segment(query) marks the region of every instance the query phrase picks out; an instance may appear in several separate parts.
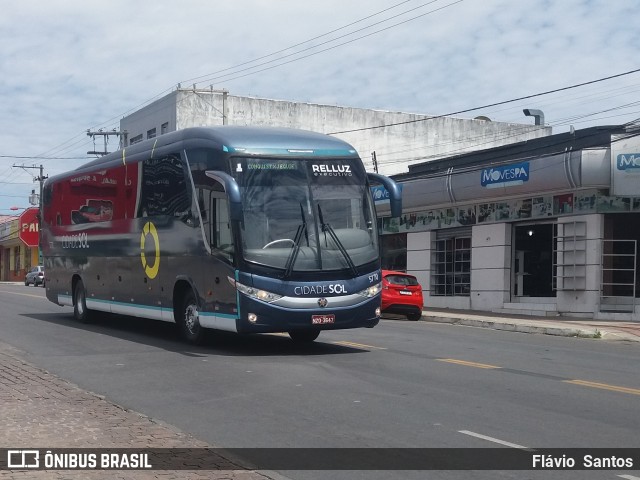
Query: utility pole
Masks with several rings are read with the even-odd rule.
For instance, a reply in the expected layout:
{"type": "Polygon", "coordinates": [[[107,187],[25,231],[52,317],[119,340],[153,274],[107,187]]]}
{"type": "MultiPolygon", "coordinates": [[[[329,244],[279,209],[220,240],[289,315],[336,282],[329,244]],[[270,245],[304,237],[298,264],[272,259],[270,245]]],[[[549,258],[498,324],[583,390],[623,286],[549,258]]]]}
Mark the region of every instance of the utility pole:
{"type": "Polygon", "coordinates": [[[378,173],[378,167],[376,153],[374,150],[371,154],[372,159],[373,167],[375,173],[378,173]]]}
{"type": "Polygon", "coordinates": [[[31,166],[19,165],[13,165],[13,167],[22,168],[23,170],[30,169],[39,169],[39,176],[34,177],[33,181],[39,181],[39,196],[36,202],[34,197],[33,199],[34,193],[32,190],[32,194],[29,199],[32,205],[37,205],[41,211],[43,192],[43,182],[49,177],[44,175],[44,168],[42,164],[39,167],[35,165],[31,166]]]}
{"type": "Polygon", "coordinates": [[[95,136],[102,136],[104,143],[104,151],[88,151],[87,154],[99,155],[104,156],[111,152],[107,152],[108,136],[117,136],[120,138],[122,135],[124,138],[124,142],[120,142],[122,146],[126,145],[126,139],[127,133],[126,131],[122,132],[117,131],[114,129],[111,131],[105,132],[100,129],[96,132],[92,132],[89,128],[87,131],[87,135],[94,139],[94,147],[95,145],[95,136]]]}
{"type": "Polygon", "coordinates": [[[228,106],[228,95],[229,91],[227,89],[223,89],[219,91],[223,94],[222,103],[223,113],[222,111],[223,119],[223,125],[227,125],[228,123],[228,110],[227,112],[228,106]]]}
{"type": "MultiPolygon", "coordinates": [[[[210,85],[210,93],[212,94],[216,93],[217,94],[222,94],[222,117],[223,125],[228,125],[228,96],[229,92],[226,88],[220,89],[214,89],[213,85],[210,85]]],[[[219,112],[220,112],[217,108],[213,108],[219,112]]],[[[194,85],[194,93],[195,91],[195,83],[194,85]]]]}

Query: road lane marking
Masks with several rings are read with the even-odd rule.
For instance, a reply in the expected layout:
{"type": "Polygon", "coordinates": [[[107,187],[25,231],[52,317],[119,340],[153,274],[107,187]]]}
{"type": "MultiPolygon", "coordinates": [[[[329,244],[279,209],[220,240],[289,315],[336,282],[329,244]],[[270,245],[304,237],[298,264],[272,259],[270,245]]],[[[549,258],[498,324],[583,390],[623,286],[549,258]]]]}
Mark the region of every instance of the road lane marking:
{"type": "Polygon", "coordinates": [[[383,347],[374,346],[365,344],[356,343],[344,341],[335,341],[337,342],[332,342],[333,344],[346,346],[358,348],[371,349],[383,350],[387,350],[387,348],[383,347]]]}
{"type": "Polygon", "coordinates": [[[441,359],[436,359],[437,361],[451,363],[478,368],[487,369],[498,369],[503,368],[498,366],[467,361],[449,358],[439,358],[441,359]]]}
{"type": "Polygon", "coordinates": [[[457,432],[474,437],[505,446],[518,449],[529,451],[533,451],[534,449],[513,443],[502,440],[492,437],[487,436],[477,433],[465,430],[457,432]]]}
{"type": "Polygon", "coordinates": [[[640,480],[640,477],[638,477],[630,475],[616,475],[620,478],[622,478],[628,480],[640,480]]]}
{"type": "Polygon", "coordinates": [[[595,388],[618,392],[631,394],[636,395],[640,395],[640,389],[631,388],[612,385],[581,380],[563,380],[563,382],[577,385],[595,388]]]}
{"type": "MultiPolygon", "coordinates": [[[[345,341],[333,341],[332,344],[351,347],[354,348],[364,349],[368,349],[387,350],[387,348],[385,347],[372,346],[372,345],[357,343],[345,341]]],[[[278,332],[272,333],[267,333],[263,335],[278,336],[286,337],[290,336],[286,333],[278,332]]]]}
{"type": "Polygon", "coordinates": [[[26,297],[37,298],[45,299],[47,298],[39,295],[38,295],[22,293],[9,291],[0,290],[0,293],[5,293],[13,295],[28,296],[26,297]]]}
{"type": "MultiPolygon", "coordinates": [[[[387,347],[381,347],[364,344],[345,341],[333,341],[332,344],[351,347],[354,348],[364,349],[368,349],[387,350],[387,347]]],[[[267,333],[264,335],[279,336],[288,337],[288,333],[276,332],[274,333],[267,333]]]]}

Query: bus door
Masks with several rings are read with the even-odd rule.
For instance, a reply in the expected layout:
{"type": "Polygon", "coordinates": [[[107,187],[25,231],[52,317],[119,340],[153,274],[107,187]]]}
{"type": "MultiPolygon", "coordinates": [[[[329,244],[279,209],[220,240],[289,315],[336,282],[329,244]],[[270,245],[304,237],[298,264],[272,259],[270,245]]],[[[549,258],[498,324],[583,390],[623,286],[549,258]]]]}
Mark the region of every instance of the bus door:
{"type": "Polygon", "coordinates": [[[214,178],[204,177],[195,185],[201,222],[202,231],[211,260],[207,262],[207,267],[196,266],[194,270],[203,272],[200,278],[203,287],[201,290],[205,303],[202,314],[209,317],[209,322],[214,322],[214,327],[224,329],[235,330],[235,318],[237,314],[236,292],[234,287],[227,278],[235,279],[234,267],[236,254],[233,241],[232,226],[228,197],[224,185],[214,178]],[[233,316],[233,325],[230,324],[233,316]]]}

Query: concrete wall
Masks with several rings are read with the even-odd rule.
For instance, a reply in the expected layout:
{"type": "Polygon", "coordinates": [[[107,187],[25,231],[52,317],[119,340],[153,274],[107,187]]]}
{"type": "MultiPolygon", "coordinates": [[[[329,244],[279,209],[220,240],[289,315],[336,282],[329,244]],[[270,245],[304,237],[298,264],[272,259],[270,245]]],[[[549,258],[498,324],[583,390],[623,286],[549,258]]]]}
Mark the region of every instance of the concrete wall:
{"type": "Polygon", "coordinates": [[[471,293],[469,297],[459,296],[432,296],[430,292],[432,248],[436,238],[436,231],[407,233],[407,272],[416,276],[423,288],[425,306],[440,308],[456,308],[492,311],[503,307],[504,303],[510,300],[511,244],[511,224],[501,223],[474,226],[472,230],[471,277],[471,293]]]}
{"type": "MultiPolygon", "coordinates": [[[[565,278],[565,289],[557,292],[556,300],[558,312],[564,314],[587,314],[591,316],[598,311],[600,300],[600,287],[602,275],[601,257],[602,251],[602,240],[604,236],[604,214],[598,214],[587,215],[558,218],[559,232],[564,232],[564,250],[569,252],[559,256],[558,263],[575,263],[581,266],[575,269],[577,276],[585,278],[565,278]],[[578,225],[574,226],[574,222],[584,222],[584,225],[578,225]],[[571,237],[575,233],[575,242],[571,237]]],[[[564,271],[567,276],[573,275],[573,267],[558,267],[560,275],[564,271]]],[[[563,250],[560,245],[557,250],[563,250]]]]}
{"type": "Polygon", "coordinates": [[[471,279],[471,286],[470,303],[472,309],[490,311],[504,307],[504,303],[510,301],[512,236],[512,224],[506,223],[477,225],[472,228],[471,279]]]}
{"type": "Polygon", "coordinates": [[[121,130],[127,130],[130,139],[155,127],[159,135],[161,123],[169,122],[169,131],[190,127],[223,124],[223,111],[227,113],[227,125],[259,125],[298,128],[336,135],[354,146],[364,161],[368,171],[373,171],[372,152],[376,151],[379,173],[389,175],[408,171],[408,165],[473,150],[488,148],[550,135],[552,128],[525,124],[517,124],[445,117],[435,118],[421,114],[395,112],[227,95],[205,90],[192,91],[182,88],[122,119],[121,130]],[[353,132],[344,131],[396,123],[400,125],[353,132]]]}
{"type": "Polygon", "coordinates": [[[176,110],[178,91],[174,91],[168,95],[129,115],[120,120],[120,131],[127,131],[127,146],[130,139],[142,134],[145,141],[146,139],[146,132],[156,127],[157,135],[161,135],[161,125],[168,122],[168,131],[176,131],[176,110]]]}
{"type": "Polygon", "coordinates": [[[422,288],[425,305],[431,306],[430,284],[431,284],[430,272],[431,268],[431,248],[436,236],[434,231],[428,232],[407,233],[407,272],[415,276],[418,280],[422,288]]]}

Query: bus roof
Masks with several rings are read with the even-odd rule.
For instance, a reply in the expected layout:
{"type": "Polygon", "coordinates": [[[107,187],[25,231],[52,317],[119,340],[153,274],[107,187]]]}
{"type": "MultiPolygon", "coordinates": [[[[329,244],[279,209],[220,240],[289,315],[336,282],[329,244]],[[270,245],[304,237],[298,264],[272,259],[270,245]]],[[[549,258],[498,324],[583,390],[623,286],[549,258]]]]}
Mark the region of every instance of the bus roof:
{"type": "MultiPolygon", "coordinates": [[[[175,143],[196,140],[210,141],[212,147],[231,153],[290,155],[296,155],[353,156],[357,154],[354,148],[345,141],[328,135],[310,131],[289,128],[244,126],[216,126],[214,127],[198,127],[188,128],[172,132],[126,147],[124,153],[127,157],[171,145],[175,143]]],[[[78,167],[76,171],[108,164],[115,160],[122,161],[123,156],[123,150],[119,150],[78,167]]]]}

